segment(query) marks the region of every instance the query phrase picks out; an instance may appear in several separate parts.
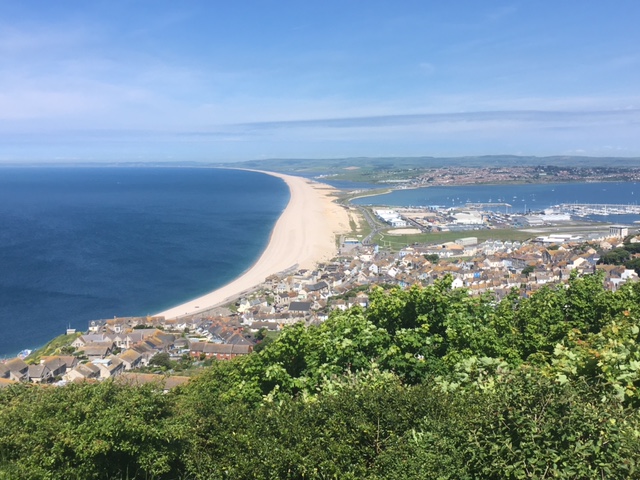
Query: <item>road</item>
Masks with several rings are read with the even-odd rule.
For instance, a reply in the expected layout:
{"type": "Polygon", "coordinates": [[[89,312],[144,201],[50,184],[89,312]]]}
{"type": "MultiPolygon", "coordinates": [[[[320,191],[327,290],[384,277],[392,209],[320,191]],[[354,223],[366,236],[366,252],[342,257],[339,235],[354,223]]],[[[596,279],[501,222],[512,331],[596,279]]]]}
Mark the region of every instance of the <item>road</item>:
{"type": "Polygon", "coordinates": [[[371,239],[387,226],[383,227],[371,216],[371,214],[369,210],[361,206],[356,206],[363,216],[369,225],[371,229],[370,234],[365,237],[362,241],[362,245],[371,245],[371,239]]]}

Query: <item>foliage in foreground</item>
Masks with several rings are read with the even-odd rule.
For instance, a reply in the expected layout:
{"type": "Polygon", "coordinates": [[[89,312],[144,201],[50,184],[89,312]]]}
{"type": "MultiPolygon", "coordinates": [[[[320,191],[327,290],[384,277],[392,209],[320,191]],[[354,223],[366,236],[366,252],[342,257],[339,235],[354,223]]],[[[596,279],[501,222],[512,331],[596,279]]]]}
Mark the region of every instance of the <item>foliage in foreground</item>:
{"type": "Polygon", "coordinates": [[[0,478],[101,479],[328,478],[423,479],[524,478],[639,478],[640,418],[638,412],[640,376],[640,285],[628,285],[614,293],[603,290],[601,276],[573,277],[569,287],[546,288],[525,299],[515,292],[500,302],[491,297],[470,297],[464,289],[452,289],[447,278],[427,288],[373,292],[370,309],[340,312],[318,327],[293,326],[260,352],[236,361],[216,364],[186,386],[164,395],[159,388],[122,386],[110,382],[54,388],[18,386],[0,391],[0,478]]]}

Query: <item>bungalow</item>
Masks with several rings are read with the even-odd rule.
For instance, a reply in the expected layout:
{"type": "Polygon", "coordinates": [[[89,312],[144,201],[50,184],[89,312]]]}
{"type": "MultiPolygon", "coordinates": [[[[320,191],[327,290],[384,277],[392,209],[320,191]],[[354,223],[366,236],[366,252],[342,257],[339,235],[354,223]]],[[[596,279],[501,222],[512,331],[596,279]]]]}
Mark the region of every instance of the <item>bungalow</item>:
{"type": "Polygon", "coordinates": [[[168,333],[164,333],[160,331],[151,338],[157,339],[161,343],[163,351],[167,351],[172,348],[176,337],[174,334],[168,333]]]}
{"type": "Polygon", "coordinates": [[[249,345],[253,346],[254,344],[253,342],[245,338],[244,336],[237,332],[235,332],[235,333],[226,339],[226,344],[239,345],[249,345]]]}
{"type": "Polygon", "coordinates": [[[79,365],[67,372],[63,377],[63,379],[69,382],[75,382],[88,380],[93,379],[98,379],[100,376],[100,368],[92,363],[88,363],[79,365]]]}
{"type": "Polygon", "coordinates": [[[71,346],[81,351],[85,347],[89,345],[101,344],[108,344],[112,349],[114,343],[112,339],[103,334],[87,334],[79,337],[71,343],[71,346]]]}
{"type": "Polygon", "coordinates": [[[142,354],[132,349],[130,349],[120,354],[117,358],[122,362],[124,370],[131,370],[137,368],[142,365],[142,354]]]}
{"type": "Polygon", "coordinates": [[[254,321],[250,326],[252,331],[257,331],[263,328],[274,332],[278,330],[278,324],[274,321],[267,320],[265,321],[254,321]]]}
{"type": "Polygon", "coordinates": [[[158,352],[146,343],[142,342],[135,345],[131,348],[141,355],[141,362],[143,365],[147,365],[150,359],[158,353],[158,352]]]}
{"type": "Polygon", "coordinates": [[[46,356],[42,358],[40,363],[47,366],[50,370],[53,377],[63,376],[67,371],[73,368],[77,365],[78,361],[77,357],[73,356],[68,356],[46,356]]]}
{"type": "Polygon", "coordinates": [[[18,358],[14,358],[4,363],[3,368],[4,372],[2,372],[2,376],[11,380],[20,381],[28,381],[28,373],[29,367],[22,359],[18,358]]]}
{"type": "Polygon", "coordinates": [[[190,356],[197,359],[203,355],[207,358],[215,358],[219,360],[228,360],[237,356],[250,354],[253,349],[253,345],[240,345],[220,344],[200,342],[193,342],[190,346],[190,356]]]}
{"type": "Polygon", "coordinates": [[[104,378],[103,379],[115,377],[124,371],[124,364],[119,358],[114,356],[110,356],[110,357],[98,360],[94,360],[92,363],[98,367],[100,371],[100,378],[104,378]]]}
{"type": "Polygon", "coordinates": [[[85,347],[81,350],[87,358],[91,361],[98,359],[103,359],[112,353],[112,349],[110,346],[102,344],[103,345],[94,344],[85,347]]]}
{"type": "Polygon", "coordinates": [[[47,366],[43,364],[37,365],[30,365],[28,368],[28,373],[29,381],[36,383],[45,383],[50,381],[53,377],[51,370],[47,366]]]}
{"type": "Polygon", "coordinates": [[[131,348],[133,345],[143,341],[147,338],[162,333],[161,330],[154,328],[145,328],[143,329],[135,329],[129,332],[121,339],[120,343],[117,343],[117,346],[121,348],[131,348]]]}

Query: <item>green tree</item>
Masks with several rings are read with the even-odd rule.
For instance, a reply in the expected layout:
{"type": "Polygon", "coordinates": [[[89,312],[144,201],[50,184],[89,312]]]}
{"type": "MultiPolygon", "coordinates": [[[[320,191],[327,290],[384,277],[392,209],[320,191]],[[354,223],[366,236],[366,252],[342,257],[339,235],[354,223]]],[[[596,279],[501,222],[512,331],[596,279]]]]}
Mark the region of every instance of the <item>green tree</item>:
{"type": "Polygon", "coordinates": [[[528,265],[524,267],[521,273],[526,276],[528,277],[529,275],[535,271],[535,267],[531,265],[528,265]]]}
{"type": "Polygon", "coordinates": [[[170,370],[177,366],[175,362],[171,360],[169,353],[165,352],[160,352],[153,356],[149,361],[149,365],[157,366],[162,368],[164,370],[170,370]]]}
{"type": "Polygon", "coordinates": [[[624,248],[616,248],[609,251],[602,255],[598,261],[599,264],[614,265],[621,265],[630,260],[631,256],[630,252],[624,248]]]}
{"type": "Polygon", "coordinates": [[[57,388],[30,388],[21,385],[7,389],[0,396],[0,478],[37,479],[41,478],[62,479],[161,478],[177,468],[183,446],[178,429],[169,424],[172,413],[171,398],[154,386],[131,388],[108,381],[95,385],[83,384],[57,388]]]}
{"type": "Polygon", "coordinates": [[[438,254],[423,254],[423,257],[428,261],[433,264],[437,264],[439,262],[440,258],[438,254]]]}

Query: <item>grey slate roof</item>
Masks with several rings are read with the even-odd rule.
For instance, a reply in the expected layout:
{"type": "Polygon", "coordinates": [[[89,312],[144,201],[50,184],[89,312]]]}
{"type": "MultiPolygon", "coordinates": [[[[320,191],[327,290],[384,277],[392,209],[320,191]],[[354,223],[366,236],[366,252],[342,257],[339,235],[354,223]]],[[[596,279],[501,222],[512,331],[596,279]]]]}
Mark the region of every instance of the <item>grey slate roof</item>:
{"type": "Polygon", "coordinates": [[[311,302],[291,302],[289,306],[289,311],[294,312],[301,312],[306,313],[310,311],[311,307],[311,302]]]}

